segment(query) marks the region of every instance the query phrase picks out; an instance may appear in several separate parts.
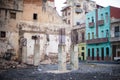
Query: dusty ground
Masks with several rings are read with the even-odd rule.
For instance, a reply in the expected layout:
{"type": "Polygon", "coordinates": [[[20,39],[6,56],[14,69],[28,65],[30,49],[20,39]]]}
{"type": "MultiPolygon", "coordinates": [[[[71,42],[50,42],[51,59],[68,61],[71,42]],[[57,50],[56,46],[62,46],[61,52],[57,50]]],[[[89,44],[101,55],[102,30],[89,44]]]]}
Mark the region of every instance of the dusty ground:
{"type": "Polygon", "coordinates": [[[70,67],[69,65],[67,66],[68,70],[69,71],[62,72],[57,71],[57,69],[58,65],[40,65],[39,67],[35,67],[31,66],[27,68],[18,69],[14,69],[2,70],[0,72],[0,80],[120,80],[120,64],[106,64],[90,63],[83,63],[83,62],[79,64],[79,70],[74,71],[70,71],[70,67]]]}

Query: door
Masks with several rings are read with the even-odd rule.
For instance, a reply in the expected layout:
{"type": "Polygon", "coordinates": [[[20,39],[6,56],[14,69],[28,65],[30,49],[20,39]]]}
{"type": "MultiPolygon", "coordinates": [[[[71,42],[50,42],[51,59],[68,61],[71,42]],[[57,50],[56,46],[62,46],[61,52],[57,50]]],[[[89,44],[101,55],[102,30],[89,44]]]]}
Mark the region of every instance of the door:
{"type": "Polygon", "coordinates": [[[104,48],[101,48],[101,57],[103,61],[104,59],[104,48]]]}
{"type": "Polygon", "coordinates": [[[92,48],[92,60],[94,60],[94,48],[92,48]]]}
{"type": "Polygon", "coordinates": [[[96,52],[97,54],[97,60],[99,60],[99,48],[98,47],[96,52]]]}
{"type": "Polygon", "coordinates": [[[82,57],[84,61],[85,59],[84,52],[82,52],[82,57]]]}
{"type": "Polygon", "coordinates": [[[117,54],[118,56],[119,58],[120,56],[120,52],[119,50],[117,54]]]}

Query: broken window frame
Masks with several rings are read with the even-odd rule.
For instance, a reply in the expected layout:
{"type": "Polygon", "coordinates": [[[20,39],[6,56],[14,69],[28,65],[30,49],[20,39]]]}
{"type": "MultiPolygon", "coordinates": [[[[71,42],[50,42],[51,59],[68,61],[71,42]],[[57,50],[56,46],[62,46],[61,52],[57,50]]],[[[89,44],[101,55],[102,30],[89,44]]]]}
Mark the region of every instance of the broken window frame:
{"type": "Polygon", "coordinates": [[[33,13],[33,20],[37,20],[38,18],[38,14],[37,13],[33,13]]]}
{"type": "Polygon", "coordinates": [[[10,12],[10,19],[16,19],[16,12],[10,12]]]}
{"type": "Polygon", "coordinates": [[[6,32],[4,31],[0,31],[0,38],[6,38],[6,32]]]}

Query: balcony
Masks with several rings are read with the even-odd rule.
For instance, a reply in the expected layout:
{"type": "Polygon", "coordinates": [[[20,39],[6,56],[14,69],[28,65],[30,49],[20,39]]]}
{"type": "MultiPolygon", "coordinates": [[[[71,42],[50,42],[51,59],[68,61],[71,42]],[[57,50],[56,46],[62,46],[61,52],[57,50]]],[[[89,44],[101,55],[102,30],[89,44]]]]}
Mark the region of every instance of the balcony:
{"type": "Polygon", "coordinates": [[[110,40],[111,42],[115,42],[120,41],[120,32],[115,32],[114,35],[115,33],[115,37],[111,37],[110,40]]]}
{"type": "Polygon", "coordinates": [[[94,22],[90,22],[89,25],[89,27],[92,27],[90,28],[94,27],[94,22]]]}
{"type": "Polygon", "coordinates": [[[104,20],[99,20],[98,23],[99,27],[100,26],[104,25],[104,20]]]}
{"type": "Polygon", "coordinates": [[[120,37],[111,37],[110,40],[111,42],[115,42],[120,41],[120,37]]]}
{"type": "Polygon", "coordinates": [[[103,43],[108,42],[108,38],[98,38],[96,39],[86,40],[87,45],[88,44],[92,44],[103,43]]]}

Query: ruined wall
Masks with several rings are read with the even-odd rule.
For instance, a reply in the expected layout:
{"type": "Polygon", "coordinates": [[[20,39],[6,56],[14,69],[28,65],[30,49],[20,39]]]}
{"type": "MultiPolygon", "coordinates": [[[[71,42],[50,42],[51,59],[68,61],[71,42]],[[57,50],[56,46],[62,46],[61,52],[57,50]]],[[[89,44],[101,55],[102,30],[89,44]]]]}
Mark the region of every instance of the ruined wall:
{"type": "Polygon", "coordinates": [[[19,23],[19,21],[21,18],[23,6],[23,4],[22,0],[1,0],[0,3],[0,33],[2,32],[4,32],[4,35],[6,36],[2,37],[1,38],[1,33],[0,36],[0,53],[4,53],[8,50],[11,49],[9,50],[13,50],[14,54],[17,54],[18,52],[18,37],[19,39],[18,32],[17,23],[19,23]]]}
{"type": "MultiPolygon", "coordinates": [[[[48,3],[44,3],[41,5],[37,5],[34,3],[24,2],[24,6],[22,15],[22,19],[21,19],[19,24],[17,24],[23,28],[21,29],[25,31],[23,35],[27,40],[27,63],[29,64],[33,64],[34,51],[34,47],[35,41],[36,40],[32,39],[32,36],[36,36],[35,35],[39,37],[40,41],[39,43],[40,47],[39,50],[40,48],[40,59],[44,58],[45,53],[46,54],[49,55],[49,53],[58,53],[59,36],[58,32],[59,30],[59,28],[66,27],[67,29],[68,25],[67,25],[63,22],[61,17],[59,16],[57,12],[52,6],[48,5],[48,3]],[[49,36],[49,41],[47,41],[46,36],[47,36],[46,34],[50,35],[49,36]],[[22,25],[23,24],[25,25],[22,25]]],[[[66,41],[70,40],[69,39],[68,33],[67,34],[68,38],[66,38],[66,41]]],[[[67,47],[67,54],[69,49],[69,47],[67,47]]],[[[66,46],[69,46],[69,42],[68,42],[66,46]]],[[[66,30],[66,32],[69,32],[69,31],[66,30]]]]}
{"type": "Polygon", "coordinates": [[[23,8],[23,0],[0,0],[0,8],[7,9],[22,10],[23,8]]]}

